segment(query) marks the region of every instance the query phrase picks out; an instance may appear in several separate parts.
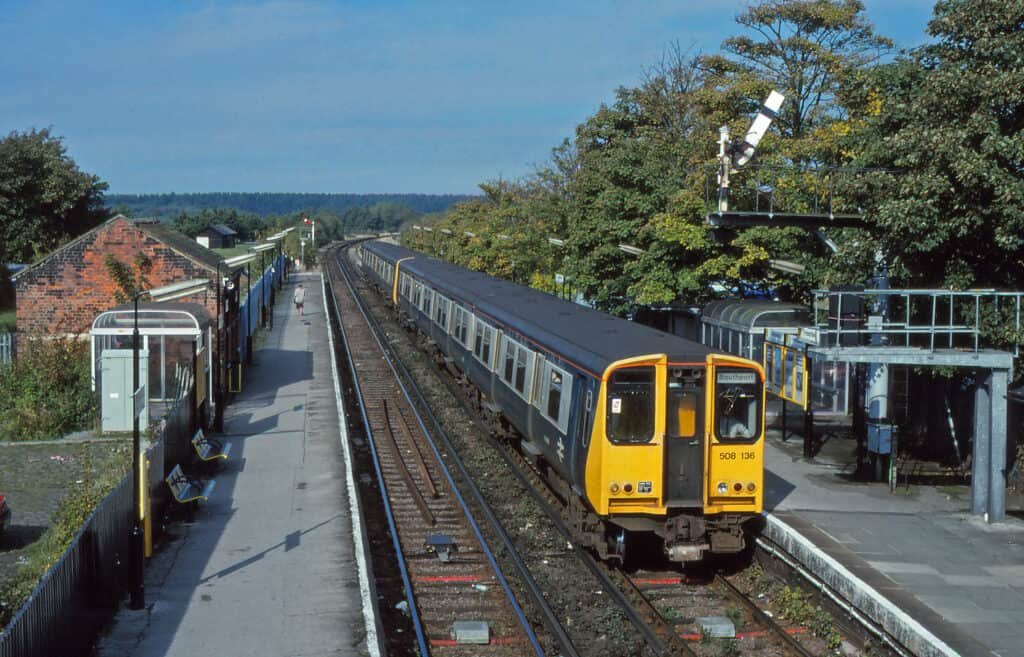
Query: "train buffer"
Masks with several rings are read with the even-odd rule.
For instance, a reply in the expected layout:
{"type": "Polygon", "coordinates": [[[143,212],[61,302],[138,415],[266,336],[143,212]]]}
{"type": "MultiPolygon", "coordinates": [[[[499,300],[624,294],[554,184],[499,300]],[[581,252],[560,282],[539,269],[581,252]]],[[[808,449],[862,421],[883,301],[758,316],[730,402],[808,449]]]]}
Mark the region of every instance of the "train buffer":
{"type": "Polygon", "coordinates": [[[188,506],[190,513],[200,501],[207,502],[216,482],[211,479],[205,481],[190,477],[182,471],[179,463],[171,471],[165,479],[175,500],[179,503],[188,506]]]}
{"type": "Polygon", "coordinates": [[[228,459],[233,444],[229,441],[221,441],[214,438],[207,437],[201,428],[196,431],[190,442],[193,446],[199,459],[205,464],[211,464],[228,459]]]}

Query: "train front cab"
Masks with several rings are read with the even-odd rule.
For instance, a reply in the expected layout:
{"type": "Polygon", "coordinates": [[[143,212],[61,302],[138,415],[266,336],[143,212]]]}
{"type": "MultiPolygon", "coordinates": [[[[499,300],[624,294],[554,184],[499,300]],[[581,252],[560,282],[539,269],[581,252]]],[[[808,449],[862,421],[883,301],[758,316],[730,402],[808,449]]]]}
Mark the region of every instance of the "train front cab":
{"type": "Polygon", "coordinates": [[[760,366],[749,360],[715,354],[698,363],[671,363],[665,355],[643,356],[613,363],[604,373],[587,454],[586,493],[596,512],[623,530],[656,532],[664,541],[666,554],[674,561],[698,561],[709,551],[722,554],[741,552],[745,544],[744,523],[761,513],[763,501],[764,374],[760,366]]]}

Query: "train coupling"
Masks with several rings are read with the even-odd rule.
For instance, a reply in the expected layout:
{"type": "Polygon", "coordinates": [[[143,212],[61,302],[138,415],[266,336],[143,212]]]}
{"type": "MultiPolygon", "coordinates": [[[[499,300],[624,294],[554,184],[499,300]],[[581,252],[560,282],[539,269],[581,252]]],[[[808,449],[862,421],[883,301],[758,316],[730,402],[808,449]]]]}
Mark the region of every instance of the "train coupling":
{"type": "Polygon", "coordinates": [[[705,552],[711,547],[706,543],[678,543],[666,547],[667,556],[670,561],[677,562],[694,562],[702,560],[705,552]]]}

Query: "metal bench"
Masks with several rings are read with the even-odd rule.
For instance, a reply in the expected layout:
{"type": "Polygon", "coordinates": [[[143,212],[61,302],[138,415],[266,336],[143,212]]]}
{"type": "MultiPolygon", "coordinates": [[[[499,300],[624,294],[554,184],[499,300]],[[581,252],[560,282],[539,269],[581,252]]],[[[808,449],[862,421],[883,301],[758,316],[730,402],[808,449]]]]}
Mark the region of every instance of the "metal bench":
{"type": "Polygon", "coordinates": [[[210,463],[215,461],[228,459],[233,444],[229,441],[222,441],[212,438],[207,437],[202,429],[198,429],[191,441],[191,442],[199,458],[205,463],[210,463]]]}
{"type": "Polygon", "coordinates": [[[175,500],[182,504],[187,505],[201,501],[207,502],[216,482],[212,479],[205,481],[189,477],[182,470],[180,464],[175,466],[165,479],[175,500]]]}

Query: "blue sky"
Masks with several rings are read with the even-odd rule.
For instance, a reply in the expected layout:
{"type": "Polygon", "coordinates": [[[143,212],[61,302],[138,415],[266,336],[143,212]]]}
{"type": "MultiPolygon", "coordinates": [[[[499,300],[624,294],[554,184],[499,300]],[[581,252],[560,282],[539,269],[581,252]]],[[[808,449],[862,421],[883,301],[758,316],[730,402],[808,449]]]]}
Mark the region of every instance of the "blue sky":
{"type": "MultiPolygon", "coordinates": [[[[202,192],[206,191],[475,193],[478,182],[499,177],[515,179],[528,173],[620,86],[635,84],[671,43],[710,53],[738,29],[733,19],[748,0],[585,0],[305,2],[130,1],[78,2],[0,0],[0,133],[52,126],[81,168],[109,182],[111,193],[202,192]]],[[[876,30],[906,47],[922,44],[933,0],[864,0],[876,30]]]]}

